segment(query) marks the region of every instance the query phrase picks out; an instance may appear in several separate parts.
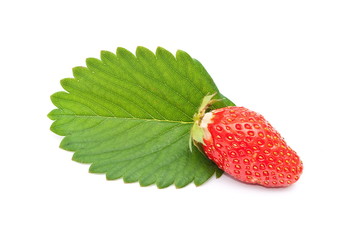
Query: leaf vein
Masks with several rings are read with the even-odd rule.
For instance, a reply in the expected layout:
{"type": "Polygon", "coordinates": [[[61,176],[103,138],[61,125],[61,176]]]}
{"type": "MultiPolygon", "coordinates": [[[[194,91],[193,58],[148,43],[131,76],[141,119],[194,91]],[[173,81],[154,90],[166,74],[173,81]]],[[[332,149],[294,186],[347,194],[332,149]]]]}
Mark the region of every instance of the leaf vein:
{"type": "MultiPolygon", "coordinates": [[[[192,117],[190,116],[181,109],[176,105],[172,103],[166,99],[161,97],[161,99],[162,99],[182,113],[187,117],[191,119],[192,117]]],[[[126,68],[122,69],[127,72],[127,73],[132,79],[136,81],[135,79],[136,79],[126,68]]],[[[155,94],[142,86],[141,84],[137,83],[138,86],[147,91],[151,93],[156,96],[159,96],[155,94]]],[[[127,64],[131,66],[131,68],[137,72],[135,68],[130,64],[127,64]]],[[[137,58],[136,60],[138,61],[137,58]]]]}
{"type": "MultiPolygon", "coordinates": [[[[205,96],[209,93],[205,93],[201,90],[203,89],[198,88],[197,85],[194,84],[193,81],[192,81],[188,78],[189,77],[185,75],[175,69],[169,62],[165,61],[163,61],[164,63],[165,64],[175,73],[180,76],[184,79],[191,85],[199,91],[202,95],[203,96],[205,96]]],[[[177,62],[177,59],[176,60],[177,62]]]]}
{"type": "MultiPolygon", "coordinates": [[[[124,95],[117,92],[113,91],[109,88],[107,88],[105,84],[100,84],[101,81],[92,80],[93,83],[97,84],[107,91],[112,93],[120,98],[121,98],[122,102],[128,102],[133,104],[137,106],[137,108],[146,113],[150,116],[154,118],[151,113],[150,113],[142,107],[138,105],[138,103],[129,99],[124,95]]],[[[114,103],[105,98],[105,96],[102,96],[102,98],[116,106],[120,108],[130,115],[130,116],[134,117],[136,117],[120,105],[116,103],[114,103]]],[[[106,82],[109,83],[112,85],[116,85],[114,86],[121,88],[120,86],[111,82],[106,82]]],[[[93,73],[92,72],[92,77],[98,79],[98,77],[93,73]]],[[[153,108],[153,106],[149,104],[152,108],[153,108]]],[[[155,108],[154,110],[157,112],[158,112],[155,108]]],[[[163,117],[163,115],[159,113],[162,117],[163,117]]],[[[91,92],[92,92],[95,94],[92,90],[91,92]]],[[[128,90],[127,88],[126,90],[128,90]]],[[[146,100],[145,102],[147,102],[146,100]]]]}
{"type": "Polygon", "coordinates": [[[89,118],[104,118],[122,120],[135,120],[146,121],[151,122],[151,121],[155,122],[168,123],[175,123],[188,124],[192,124],[195,122],[178,121],[170,120],[154,119],[136,118],[130,118],[113,116],[97,115],[76,114],[71,115],[69,114],[68,114],[57,114],[57,116],[72,117],[77,117],[82,118],[80,117],[89,118]]]}
{"type": "Polygon", "coordinates": [[[154,139],[158,138],[171,131],[177,127],[181,126],[181,124],[178,124],[166,130],[155,136],[151,138],[146,141],[139,144],[133,145],[127,148],[121,149],[116,149],[109,151],[105,151],[94,153],[89,154],[85,154],[81,155],[82,157],[85,156],[90,156],[88,155],[95,156],[105,154],[116,153],[114,152],[124,151],[135,148],[141,145],[143,145],[149,142],[154,140],[154,139]]]}

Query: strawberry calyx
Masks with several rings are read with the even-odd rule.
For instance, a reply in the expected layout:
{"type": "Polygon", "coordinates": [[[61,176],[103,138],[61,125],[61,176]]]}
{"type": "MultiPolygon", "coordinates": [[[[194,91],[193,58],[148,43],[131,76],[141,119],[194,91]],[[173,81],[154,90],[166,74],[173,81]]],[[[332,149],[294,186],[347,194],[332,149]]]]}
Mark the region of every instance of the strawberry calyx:
{"type": "MultiPolygon", "coordinates": [[[[200,150],[202,149],[198,147],[198,143],[205,144],[203,140],[204,139],[206,134],[206,130],[202,122],[206,114],[207,118],[211,115],[208,115],[207,111],[210,106],[216,102],[221,101],[218,99],[213,99],[213,98],[216,94],[217,93],[213,93],[215,94],[207,95],[204,97],[200,106],[197,113],[195,114],[194,115],[193,119],[194,123],[191,130],[189,145],[191,152],[192,150],[192,143],[200,150]]],[[[210,120],[209,118],[208,121],[210,120]]]]}

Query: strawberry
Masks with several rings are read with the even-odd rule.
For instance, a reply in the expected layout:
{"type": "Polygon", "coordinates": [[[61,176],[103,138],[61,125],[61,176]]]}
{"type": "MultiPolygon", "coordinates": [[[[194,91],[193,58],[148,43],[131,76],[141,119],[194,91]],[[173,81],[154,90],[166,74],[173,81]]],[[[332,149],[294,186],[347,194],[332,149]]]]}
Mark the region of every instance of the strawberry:
{"type": "Polygon", "coordinates": [[[213,102],[212,95],[205,99],[200,109],[199,113],[195,115],[195,122],[191,134],[196,146],[201,148],[200,143],[205,154],[221,169],[236,179],[248,183],[262,185],[266,187],[283,187],[291,185],[298,180],[302,172],[303,166],[296,152],[289,147],[281,136],[262,115],[243,107],[227,107],[215,110],[205,113],[206,109],[213,102]]]}

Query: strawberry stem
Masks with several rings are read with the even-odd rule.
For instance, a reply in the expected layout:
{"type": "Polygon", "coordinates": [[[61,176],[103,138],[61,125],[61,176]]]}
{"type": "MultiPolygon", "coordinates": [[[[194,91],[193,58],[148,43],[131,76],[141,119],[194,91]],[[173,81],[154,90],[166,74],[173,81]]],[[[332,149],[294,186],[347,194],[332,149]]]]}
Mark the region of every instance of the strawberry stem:
{"type": "Polygon", "coordinates": [[[192,142],[198,149],[198,143],[204,144],[203,138],[204,136],[204,130],[200,127],[202,119],[206,112],[209,107],[214,103],[219,101],[221,100],[215,99],[212,98],[218,93],[215,93],[210,95],[206,95],[203,99],[198,111],[193,117],[194,123],[192,127],[190,136],[189,145],[190,150],[192,151],[192,142]]]}

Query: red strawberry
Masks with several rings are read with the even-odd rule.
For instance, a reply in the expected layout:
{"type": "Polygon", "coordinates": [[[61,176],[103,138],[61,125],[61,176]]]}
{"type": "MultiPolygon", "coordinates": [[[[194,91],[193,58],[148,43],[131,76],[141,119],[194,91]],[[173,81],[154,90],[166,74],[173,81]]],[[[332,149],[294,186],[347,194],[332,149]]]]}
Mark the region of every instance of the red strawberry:
{"type": "MultiPolygon", "coordinates": [[[[303,167],[301,161],[295,151],[290,148],[278,132],[259,114],[242,107],[226,107],[206,113],[200,108],[200,113],[195,116],[196,123],[193,128],[192,132],[192,136],[195,141],[202,143],[203,149],[206,155],[217,164],[217,166],[238,180],[249,183],[262,185],[268,187],[282,187],[290,185],[298,180],[302,172],[303,167]]],[[[210,100],[208,98],[204,108],[208,107],[210,100]]]]}

